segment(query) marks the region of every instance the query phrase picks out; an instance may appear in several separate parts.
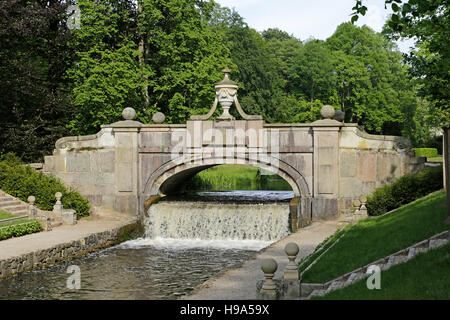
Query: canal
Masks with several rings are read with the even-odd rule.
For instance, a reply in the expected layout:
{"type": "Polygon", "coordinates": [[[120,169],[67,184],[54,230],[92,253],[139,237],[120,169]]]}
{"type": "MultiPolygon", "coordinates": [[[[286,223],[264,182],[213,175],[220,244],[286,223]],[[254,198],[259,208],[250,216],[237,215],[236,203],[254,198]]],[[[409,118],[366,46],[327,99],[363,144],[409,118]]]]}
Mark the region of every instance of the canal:
{"type": "Polygon", "coordinates": [[[151,207],[146,229],[145,237],[128,241],[113,247],[39,270],[30,271],[11,278],[0,280],[0,299],[176,299],[191,292],[196,286],[228,269],[238,267],[259,250],[282,238],[288,234],[289,199],[293,197],[293,191],[227,191],[225,192],[198,192],[187,197],[168,198],[151,207]],[[67,272],[69,267],[75,265],[80,269],[81,289],[69,289],[66,282],[73,275],[67,272]]]}

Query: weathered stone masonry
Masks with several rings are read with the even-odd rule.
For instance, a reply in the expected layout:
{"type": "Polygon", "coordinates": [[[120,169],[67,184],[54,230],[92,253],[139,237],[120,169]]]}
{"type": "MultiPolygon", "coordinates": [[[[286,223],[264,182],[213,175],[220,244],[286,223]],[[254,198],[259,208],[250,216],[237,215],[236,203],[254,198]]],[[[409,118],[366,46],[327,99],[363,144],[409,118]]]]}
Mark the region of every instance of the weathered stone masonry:
{"type": "Polygon", "coordinates": [[[81,239],[68,242],[43,250],[38,250],[30,253],[0,261],[0,279],[12,276],[17,274],[49,265],[105,248],[123,241],[127,239],[132,234],[140,230],[140,225],[136,222],[132,223],[128,222],[116,228],[98,233],[91,234],[81,239]]]}
{"type": "Polygon", "coordinates": [[[91,201],[93,206],[102,206],[144,217],[144,201],[153,196],[182,192],[184,183],[199,171],[220,164],[245,164],[258,166],[278,174],[290,184],[295,194],[297,209],[291,207],[291,229],[308,225],[313,219],[331,219],[350,209],[354,200],[378,187],[403,175],[421,169],[424,158],[415,158],[409,140],[402,137],[368,135],[355,124],[343,123],[333,119],[334,109],[326,105],[323,110],[324,119],[307,124],[267,124],[260,116],[246,115],[236,97],[237,85],[229,80],[227,73],[225,79],[216,85],[217,96],[212,108],[207,115],[194,116],[185,124],[143,124],[133,120],[135,112],[125,109],[124,116],[125,120],[103,126],[100,132],[95,135],[80,137],[68,137],[57,140],[53,156],[46,156],[43,171],[61,178],[66,184],[76,188],[91,201]],[[220,102],[227,111],[233,100],[243,120],[236,120],[226,111],[217,120],[208,120],[220,102]]]}

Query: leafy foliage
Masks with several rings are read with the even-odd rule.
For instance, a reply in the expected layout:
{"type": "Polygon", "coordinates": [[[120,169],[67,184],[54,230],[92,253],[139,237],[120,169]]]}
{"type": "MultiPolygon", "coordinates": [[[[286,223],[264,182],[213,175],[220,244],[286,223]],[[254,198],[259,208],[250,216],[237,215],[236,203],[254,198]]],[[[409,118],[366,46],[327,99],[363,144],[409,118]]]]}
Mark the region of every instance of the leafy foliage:
{"type": "Polygon", "coordinates": [[[418,157],[437,157],[438,153],[437,149],[435,148],[414,148],[415,154],[418,157]]]}
{"type": "Polygon", "coordinates": [[[42,229],[41,225],[38,221],[34,220],[31,221],[23,224],[14,225],[3,228],[0,228],[0,240],[5,240],[12,237],[19,237],[24,235],[38,232],[42,229]]]}
{"type": "MultiPolygon", "coordinates": [[[[363,125],[368,132],[408,136],[416,146],[429,146],[437,141],[431,130],[447,120],[448,71],[448,30],[441,28],[447,26],[448,12],[444,0],[423,1],[409,0],[409,7],[390,0],[385,1],[397,5],[398,12],[384,32],[393,38],[418,34],[421,49],[407,60],[411,67],[403,63],[401,55],[386,37],[367,28],[345,23],[339,26],[331,37],[325,41],[311,39],[303,41],[276,28],[259,32],[249,27],[237,11],[219,5],[213,1],[185,0],[81,0],[76,2],[81,10],[81,28],[68,30],[66,8],[73,1],[5,0],[0,3],[0,93],[3,98],[0,102],[0,154],[15,151],[25,162],[41,161],[44,155],[51,153],[54,141],[69,134],[85,135],[97,132],[101,125],[121,120],[121,112],[126,107],[133,107],[137,113],[137,120],[147,124],[156,111],[164,112],[167,123],[183,123],[193,114],[207,113],[214,98],[213,84],[222,78],[221,69],[228,66],[232,71],[232,79],[239,83],[239,101],[248,114],[261,114],[267,122],[310,122],[319,119],[319,109],[325,103],[345,112],[345,121],[363,125]],[[440,13],[428,22],[422,14],[440,13]],[[415,98],[417,89],[423,95],[422,99],[415,98]]],[[[356,15],[367,10],[359,0],[354,9],[356,15]]],[[[233,108],[232,115],[239,117],[233,108]]]]}
{"type": "MultiPolygon", "coordinates": [[[[448,0],[385,0],[385,7],[389,4],[394,12],[383,31],[393,39],[405,38],[414,39],[416,48],[404,57],[411,66],[410,71],[418,85],[418,93],[430,103],[433,112],[431,114],[437,127],[450,121],[450,109],[448,104],[450,89],[449,85],[450,53],[450,31],[448,27],[450,20],[450,8],[448,0]]],[[[352,20],[356,22],[359,14],[364,15],[368,8],[362,4],[362,0],[356,0],[352,20]]]]}
{"type": "Polygon", "coordinates": [[[415,174],[411,174],[403,176],[398,179],[391,184],[378,188],[368,197],[366,205],[369,215],[376,216],[380,215],[404,205],[439,189],[443,188],[443,176],[442,167],[435,167],[433,168],[427,168],[420,172],[415,174]]]}
{"type": "Polygon", "coordinates": [[[75,112],[68,94],[70,85],[65,77],[65,73],[73,56],[73,52],[68,48],[67,43],[72,36],[68,31],[64,22],[66,18],[64,13],[67,5],[65,1],[19,0],[1,0],[0,5],[0,78],[0,117],[0,153],[14,152],[26,161],[38,161],[53,150],[53,143],[59,138],[69,133],[65,126],[75,112]]]}
{"type": "Polygon", "coordinates": [[[33,195],[36,199],[36,205],[43,210],[52,210],[55,202],[55,192],[62,192],[62,204],[67,209],[72,209],[76,210],[77,216],[79,218],[89,215],[90,208],[89,201],[83,197],[77,192],[71,189],[67,189],[61,181],[56,177],[44,175],[42,172],[38,172],[28,166],[23,165],[18,157],[12,154],[7,154],[0,163],[0,189],[26,202],[29,195],[33,195]]]}

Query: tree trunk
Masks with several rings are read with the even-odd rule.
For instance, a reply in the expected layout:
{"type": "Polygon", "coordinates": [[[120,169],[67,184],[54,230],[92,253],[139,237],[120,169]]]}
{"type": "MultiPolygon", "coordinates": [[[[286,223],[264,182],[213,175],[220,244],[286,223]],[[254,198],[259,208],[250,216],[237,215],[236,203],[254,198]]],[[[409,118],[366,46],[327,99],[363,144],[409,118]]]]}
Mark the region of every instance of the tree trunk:
{"type": "MultiPolygon", "coordinates": [[[[145,66],[145,47],[144,38],[141,32],[139,36],[140,38],[139,45],[138,49],[141,54],[139,58],[140,68],[141,66],[142,71],[144,70],[145,66]]],[[[148,91],[148,87],[146,83],[148,79],[147,75],[143,74],[143,81],[144,83],[142,87],[142,93],[144,100],[144,104],[147,108],[149,106],[150,102],[148,91]]],[[[138,15],[139,19],[141,15],[143,10],[142,7],[142,1],[144,0],[139,0],[138,3],[138,15]]]]}

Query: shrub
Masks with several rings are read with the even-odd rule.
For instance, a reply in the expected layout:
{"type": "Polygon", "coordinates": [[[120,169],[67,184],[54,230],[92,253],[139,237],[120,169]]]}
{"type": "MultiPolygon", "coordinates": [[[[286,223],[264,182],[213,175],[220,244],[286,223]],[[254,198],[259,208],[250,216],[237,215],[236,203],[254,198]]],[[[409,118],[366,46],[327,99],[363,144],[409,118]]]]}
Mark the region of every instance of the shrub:
{"type": "Polygon", "coordinates": [[[0,228],[0,240],[4,240],[13,237],[17,237],[41,231],[41,225],[38,221],[34,220],[31,221],[27,223],[9,226],[4,228],[0,228]]]}
{"type": "Polygon", "coordinates": [[[61,192],[63,196],[62,201],[63,206],[67,209],[72,209],[76,210],[78,218],[88,215],[90,210],[89,201],[83,197],[77,192],[71,189],[67,189],[59,179],[53,176],[48,176],[40,172],[35,171],[34,169],[21,163],[20,159],[12,154],[7,154],[0,163],[0,189],[26,202],[29,195],[33,195],[36,199],[36,206],[44,210],[52,210],[55,202],[55,192],[61,192]]]}
{"type": "Polygon", "coordinates": [[[437,157],[438,155],[438,150],[435,148],[414,148],[415,154],[415,156],[420,157],[425,157],[429,158],[430,157],[437,157]]]}
{"type": "Polygon", "coordinates": [[[398,179],[391,184],[378,188],[368,197],[366,205],[369,215],[373,216],[377,216],[385,213],[415,200],[439,189],[443,188],[443,174],[442,167],[435,167],[431,168],[427,168],[420,172],[415,174],[411,174],[403,176],[398,179]]]}

